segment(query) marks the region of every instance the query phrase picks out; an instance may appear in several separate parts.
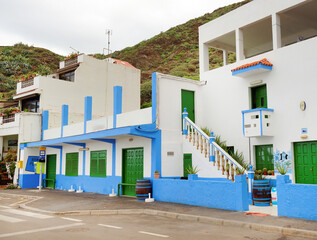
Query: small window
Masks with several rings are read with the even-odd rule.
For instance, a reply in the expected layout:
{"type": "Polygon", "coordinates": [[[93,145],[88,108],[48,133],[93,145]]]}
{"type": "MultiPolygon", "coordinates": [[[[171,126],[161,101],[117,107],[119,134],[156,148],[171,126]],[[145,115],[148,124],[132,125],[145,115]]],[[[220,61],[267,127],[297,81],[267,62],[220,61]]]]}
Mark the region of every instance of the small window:
{"type": "Polygon", "coordinates": [[[75,72],[75,70],[73,70],[68,72],[62,73],[59,75],[59,79],[67,81],[74,82],[75,72]]]}
{"type": "Polygon", "coordinates": [[[78,153],[66,153],[66,171],[65,175],[68,176],[78,176],[78,153]]]}
{"type": "Polygon", "coordinates": [[[34,97],[22,100],[22,111],[37,112],[39,112],[39,96],[36,96],[34,97]]]}
{"type": "Polygon", "coordinates": [[[232,156],[233,155],[235,150],[234,151],[234,146],[227,146],[227,151],[230,156],[232,156]]]}
{"type": "Polygon", "coordinates": [[[93,151],[91,152],[90,165],[90,176],[93,177],[106,177],[106,171],[107,155],[107,151],[93,151]]]}

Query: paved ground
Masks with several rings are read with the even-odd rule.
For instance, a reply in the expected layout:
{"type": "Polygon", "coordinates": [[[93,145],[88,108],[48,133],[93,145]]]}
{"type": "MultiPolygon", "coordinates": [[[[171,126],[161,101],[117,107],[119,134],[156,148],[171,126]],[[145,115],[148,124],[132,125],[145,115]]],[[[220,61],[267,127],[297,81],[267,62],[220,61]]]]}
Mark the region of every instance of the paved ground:
{"type": "MultiPolygon", "coordinates": [[[[184,223],[177,225],[177,221],[188,223],[188,230],[192,226],[198,225],[202,227],[202,232],[198,239],[204,239],[203,231],[210,237],[208,229],[213,229],[212,232],[218,228],[222,228],[217,230],[224,233],[230,232],[226,228],[235,226],[243,234],[237,239],[262,239],[258,236],[267,236],[269,233],[258,232],[254,235],[242,235],[245,233],[251,233],[255,230],[274,232],[271,239],[293,239],[280,234],[282,233],[294,235],[298,234],[302,236],[315,236],[317,239],[317,222],[305,220],[271,216],[263,217],[250,216],[240,212],[222,210],[169,203],[159,202],[149,203],[139,202],[135,198],[119,197],[111,198],[105,195],[89,193],[73,193],[57,190],[43,190],[41,193],[36,190],[0,190],[0,205],[12,208],[20,206],[29,208],[29,210],[40,209],[44,214],[57,213],[73,211],[67,214],[73,216],[54,216],[57,217],[79,217],[87,222],[86,224],[91,224],[88,228],[97,231],[101,226],[96,223],[89,223],[89,216],[82,216],[91,214],[98,215],[114,213],[115,215],[99,216],[106,220],[99,224],[108,224],[117,221],[119,224],[124,219],[128,219],[132,216],[122,215],[116,215],[117,214],[140,213],[132,218],[151,218],[161,222],[163,216],[167,217],[165,221],[171,221],[176,224],[171,232],[176,231],[177,234],[182,231],[181,227],[184,223]],[[209,226],[209,228],[204,229],[203,225],[209,226]]],[[[136,231],[139,224],[126,227],[128,229],[134,229],[131,236],[136,237],[130,239],[142,239],[141,237],[137,238],[140,233],[136,231]]],[[[226,235],[222,235],[221,239],[226,239],[226,235]]],[[[132,220],[125,223],[137,222],[132,220]]],[[[74,228],[81,228],[81,226],[74,226],[74,228]]],[[[178,239],[182,235],[175,235],[178,239]]],[[[61,229],[58,231],[66,231],[66,229],[61,229]]],[[[79,232],[82,230],[74,230],[79,232]]],[[[164,235],[164,231],[160,234],[164,235]]],[[[125,234],[123,230],[122,234],[125,234]]]]}

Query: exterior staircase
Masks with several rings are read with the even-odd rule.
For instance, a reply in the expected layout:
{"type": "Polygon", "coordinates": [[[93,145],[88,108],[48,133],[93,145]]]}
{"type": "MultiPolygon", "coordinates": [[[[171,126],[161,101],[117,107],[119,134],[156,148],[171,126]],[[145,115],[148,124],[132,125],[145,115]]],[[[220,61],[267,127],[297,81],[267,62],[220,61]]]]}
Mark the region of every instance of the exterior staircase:
{"type": "Polygon", "coordinates": [[[184,140],[188,142],[183,144],[191,143],[193,147],[193,152],[198,153],[199,151],[200,155],[199,160],[205,163],[199,163],[203,166],[208,168],[212,171],[218,174],[211,174],[215,177],[219,176],[225,177],[233,181],[238,169],[247,173],[245,169],[236,161],[223,149],[215,142],[215,138],[212,131],[210,137],[205,133],[201,129],[201,128],[194,123],[189,119],[185,107],[183,115],[183,130],[184,140]]]}

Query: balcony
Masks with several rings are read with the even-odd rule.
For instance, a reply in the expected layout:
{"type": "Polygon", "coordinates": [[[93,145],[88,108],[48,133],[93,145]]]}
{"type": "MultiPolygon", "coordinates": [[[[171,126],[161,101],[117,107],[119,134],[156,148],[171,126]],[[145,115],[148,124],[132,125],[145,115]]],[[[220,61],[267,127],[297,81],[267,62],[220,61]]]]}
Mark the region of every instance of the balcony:
{"type": "Polygon", "coordinates": [[[16,95],[14,98],[14,99],[18,98],[16,96],[18,95],[25,94],[23,93],[28,93],[35,90],[36,89],[40,88],[39,87],[40,76],[36,76],[36,77],[22,81],[17,83],[17,86],[16,95]]]}
{"type": "Polygon", "coordinates": [[[243,133],[245,137],[252,137],[269,136],[273,136],[273,127],[272,123],[273,123],[274,110],[273,109],[261,108],[257,108],[259,109],[254,109],[242,111],[243,125],[243,133]]]}

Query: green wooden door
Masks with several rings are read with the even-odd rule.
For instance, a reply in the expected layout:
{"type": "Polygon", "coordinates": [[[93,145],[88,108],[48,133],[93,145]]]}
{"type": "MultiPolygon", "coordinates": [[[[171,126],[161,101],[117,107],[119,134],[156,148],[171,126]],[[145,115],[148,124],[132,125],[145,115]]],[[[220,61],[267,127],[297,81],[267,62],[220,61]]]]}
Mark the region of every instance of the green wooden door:
{"type": "Polygon", "coordinates": [[[103,151],[93,151],[91,152],[90,161],[90,176],[93,177],[106,177],[106,169],[107,151],[105,150],[103,151]]]}
{"type": "Polygon", "coordinates": [[[56,170],[56,155],[47,155],[47,162],[46,179],[54,179],[54,181],[48,180],[50,181],[46,181],[46,187],[51,188],[55,188],[56,170]]]}
{"type": "Polygon", "coordinates": [[[188,176],[187,168],[188,169],[190,167],[192,167],[192,154],[184,154],[183,157],[183,175],[186,179],[188,176]]]}
{"type": "Polygon", "coordinates": [[[263,170],[263,168],[267,168],[267,170],[274,170],[274,166],[273,149],[273,145],[258,145],[260,146],[255,146],[256,164],[256,169],[259,170],[263,170]]]}
{"type": "Polygon", "coordinates": [[[259,108],[267,108],[267,90],[266,85],[262,85],[257,87],[251,88],[252,108],[252,109],[259,108]]]}
{"type": "Polygon", "coordinates": [[[294,158],[295,170],[295,179],[296,183],[315,184],[317,184],[317,142],[301,142],[299,143],[294,143],[294,152],[295,160],[294,158]]]}
{"type": "Polygon", "coordinates": [[[78,153],[66,153],[66,176],[78,176],[78,153]]]}
{"type": "MultiPolygon", "coordinates": [[[[137,179],[143,179],[143,148],[134,148],[130,149],[123,149],[123,153],[122,174],[122,183],[125,183],[136,184],[137,179]]],[[[135,187],[136,186],[122,186],[122,195],[135,196],[136,196],[135,187]]]]}
{"type": "Polygon", "coordinates": [[[195,122],[195,108],[194,93],[193,91],[183,90],[181,90],[181,107],[182,107],[181,111],[183,114],[184,108],[187,108],[188,116],[188,118],[195,122]]]}

